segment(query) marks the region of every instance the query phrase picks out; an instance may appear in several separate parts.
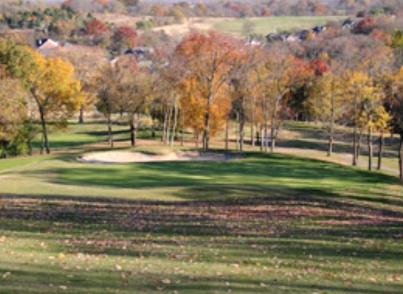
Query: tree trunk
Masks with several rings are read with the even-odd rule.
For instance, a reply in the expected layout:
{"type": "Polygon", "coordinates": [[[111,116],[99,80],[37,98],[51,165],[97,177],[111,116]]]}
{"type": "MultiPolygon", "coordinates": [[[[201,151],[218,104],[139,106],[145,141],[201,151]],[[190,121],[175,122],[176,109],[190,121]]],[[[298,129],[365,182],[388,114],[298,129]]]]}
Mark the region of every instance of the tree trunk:
{"type": "Polygon", "coordinates": [[[197,130],[195,137],[195,143],[197,150],[199,147],[199,133],[197,130]]]}
{"type": "Polygon", "coordinates": [[[48,135],[47,126],[45,118],[44,111],[43,109],[40,109],[40,116],[42,129],[43,139],[43,145],[45,149],[46,153],[46,154],[50,154],[50,150],[49,146],[48,135]]]}
{"type": "Polygon", "coordinates": [[[113,148],[114,147],[114,143],[112,129],[112,124],[111,115],[109,112],[107,116],[108,132],[108,142],[110,146],[111,147],[113,148]]]}
{"type": "Polygon", "coordinates": [[[255,98],[253,98],[252,101],[251,114],[251,143],[252,147],[255,147],[255,131],[254,127],[255,121],[255,115],[254,108],[255,102],[255,98]]]}
{"type": "Polygon", "coordinates": [[[372,135],[372,127],[368,127],[368,153],[369,151],[368,158],[368,170],[372,170],[373,152],[372,135]]]}
{"type": "Polygon", "coordinates": [[[240,129],[239,123],[240,119],[239,118],[239,112],[237,112],[236,115],[235,132],[236,149],[238,152],[239,150],[239,127],[240,129]]]}
{"type": "Polygon", "coordinates": [[[332,156],[333,150],[334,133],[335,117],[335,100],[334,89],[332,90],[331,107],[331,118],[329,134],[328,151],[327,156],[330,157],[332,156]]]}
{"type": "Polygon", "coordinates": [[[264,152],[267,153],[268,151],[268,125],[266,120],[264,127],[263,141],[262,139],[263,143],[264,141],[264,152]]]}
{"type": "Polygon", "coordinates": [[[2,144],[2,151],[0,155],[1,160],[2,159],[6,159],[7,157],[7,149],[6,151],[7,146],[7,142],[5,141],[3,141],[2,144]]]}
{"type": "Polygon", "coordinates": [[[378,158],[378,162],[377,169],[380,170],[382,169],[383,150],[384,148],[384,131],[381,131],[380,137],[379,139],[379,143],[378,158]]]}
{"type": "Polygon", "coordinates": [[[135,118],[135,114],[132,114],[131,120],[130,120],[131,138],[131,146],[134,147],[136,146],[137,132],[137,123],[135,118]]]}
{"type": "Polygon", "coordinates": [[[225,150],[228,151],[229,149],[229,117],[227,114],[226,120],[226,124],[225,139],[225,150]]]}
{"type": "Polygon", "coordinates": [[[79,121],[78,119],[79,124],[83,124],[84,122],[84,107],[83,104],[80,108],[79,113],[79,121]]]}
{"type": "Polygon", "coordinates": [[[178,110],[177,97],[175,94],[174,101],[174,121],[172,130],[172,134],[171,139],[170,146],[173,146],[174,144],[176,133],[177,124],[178,116],[178,110]]]}
{"type": "Polygon", "coordinates": [[[207,104],[207,111],[205,117],[205,129],[203,139],[203,147],[206,151],[209,149],[210,131],[210,116],[211,106],[213,98],[211,91],[212,85],[209,85],[209,92],[207,104]]]}
{"type": "Polygon", "coordinates": [[[30,139],[29,138],[28,145],[28,155],[32,156],[33,154],[32,140],[30,139]]]}
{"type": "Polygon", "coordinates": [[[400,133],[400,137],[399,152],[399,176],[400,179],[403,183],[403,133],[400,133]]]}
{"type": "Polygon", "coordinates": [[[353,142],[353,153],[352,164],[353,166],[357,166],[357,129],[356,125],[354,125],[353,142]]]}
{"type": "Polygon", "coordinates": [[[264,140],[263,136],[264,130],[263,132],[264,128],[264,127],[261,123],[260,125],[260,136],[258,136],[260,139],[259,138],[260,142],[260,152],[263,152],[264,150],[264,140]]]}
{"type": "Polygon", "coordinates": [[[40,150],[40,155],[43,155],[44,145],[43,133],[41,137],[40,150]]]}
{"type": "Polygon", "coordinates": [[[358,138],[357,149],[356,154],[357,162],[361,154],[361,148],[362,138],[364,130],[364,128],[362,128],[359,133],[358,138]]]}
{"type": "Polygon", "coordinates": [[[166,141],[166,137],[167,131],[166,133],[167,127],[167,123],[168,117],[167,119],[168,113],[167,109],[166,111],[165,109],[164,114],[163,130],[163,131],[161,139],[161,142],[165,142],[166,141]]]}
{"type": "Polygon", "coordinates": [[[357,161],[358,158],[357,153],[358,155],[357,148],[357,132],[358,130],[356,121],[357,111],[357,95],[355,95],[354,98],[354,116],[353,121],[354,125],[353,142],[353,155],[352,164],[353,166],[357,166],[358,162],[357,161]]]}
{"type": "Polygon", "coordinates": [[[263,105],[263,109],[264,123],[262,135],[262,146],[265,153],[267,153],[268,149],[267,134],[268,136],[268,124],[267,126],[268,115],[267,102],[268,101],[264,100],[263,105]]]}
{"type": "Polygon", "coordinates": [[[172,109],[170,106],[168,114],[167,128],[166,135],[165,139],[164,144],[168,144],[170,137],[171,125],[172,109]]]}
{"type": "Polygon", "coordinates": [[[184,116],[182,112],[184,111],[181,111],[181,126],[182,124],[181,129],[181,146],[184,146],[184,132],[185,134],[184,125],[184,116]]]}
{"type": "Polygon", "coordinates": [[[275,127],[276,120],[276,116],[277,112],[278,104],[281,98],[277,98],[274,105],[271,118],[271,143],[270,145],[271,153],[274,153],[276,138],[275,129],[276,131],[276,125],[275,127]]]}
{"type": "Polygon", "coordinates": [[[329,135],[328,148],[327,156],[330,157],[332,156],[333,150],[333,135],[331,135],[333,134],[329,135]]]}
{"type": "Polygon", "coordinates": [[[239,128],[239,136],[240,140],[239,145],[240,149],[239,147],[240,152],[243,152],[244,142],[244,135],[245,117],[243,109],[242,108],[241,114],[239,128]]]}
{"type": "Polygon", "coordinates": [[[251,125],[251,143],[252,147],[255,147],[255,134],[254,123],[253,119],[254,121],[253,115],[251,119],[252,120],[251,125]]]}

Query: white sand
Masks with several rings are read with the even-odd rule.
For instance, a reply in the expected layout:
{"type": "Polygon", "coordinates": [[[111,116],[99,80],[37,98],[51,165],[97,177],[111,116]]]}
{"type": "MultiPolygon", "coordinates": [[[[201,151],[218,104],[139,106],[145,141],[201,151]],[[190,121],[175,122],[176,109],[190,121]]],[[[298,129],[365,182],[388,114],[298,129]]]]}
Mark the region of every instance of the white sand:
{"type": "Polygon", "coordinates": [[[139,152],[123,151],[109,151],[105,152],[92,153],[85,155],[79,159],[79,161],[88,163],[101,164],[126,163],[145,162],[152,162],[175,161],[225,161],[241,157],[238,155],[219,153],[208,152],[186,151],[175,152],[167,154],[161,155],[151,154],[147,154],[139,152]]]}

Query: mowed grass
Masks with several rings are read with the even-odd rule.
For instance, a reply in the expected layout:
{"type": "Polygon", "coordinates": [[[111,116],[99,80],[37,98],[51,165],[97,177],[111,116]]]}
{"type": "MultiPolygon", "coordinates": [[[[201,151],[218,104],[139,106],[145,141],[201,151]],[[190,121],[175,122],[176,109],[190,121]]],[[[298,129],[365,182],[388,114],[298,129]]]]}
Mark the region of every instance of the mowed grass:
{"type": "Polygon", "coordinates": [[[261,35],[266,35],[270,33],[275,33],[283,31],[290,31],[310,29],[316,26],[325,24],[331,21],[340,21],[346,17],[338,16],[303,16],[299,17],[287,16],[283,16],[279,17],[272,17],[250,18],[246,18],[226,19],[220,22],[214,23],[214,28],[220,31],[227,33],[240,35],[245,33],[243,28],[246,22],[251,25],[251,33],[261,35]]]}
{"type": "Polygon", "coordinates": [[[297,292],[314,293],[400,293],[403,286],[402,258],[403,254],[403,188],[395,177],[325,162],[282,155],[266,155],[247,152],[243,158],[225,162],[173,162],[94,165],[76,162],[76,154],[58,155],[10,170],[5,170],[0,176],[0,293],[159,293],[293,293],[297,292]]]}

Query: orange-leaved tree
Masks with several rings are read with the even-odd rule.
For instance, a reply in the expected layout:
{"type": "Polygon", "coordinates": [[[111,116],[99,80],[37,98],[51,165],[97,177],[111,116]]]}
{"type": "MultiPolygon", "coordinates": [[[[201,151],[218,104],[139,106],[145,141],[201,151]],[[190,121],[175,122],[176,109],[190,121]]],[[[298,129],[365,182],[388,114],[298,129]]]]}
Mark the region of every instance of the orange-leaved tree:
{"type": "Polygon", "coordinates": [[[228,82],[228,76],[238,57],[238,42],[232,38],[221,35],[215,32],[211,32],[207,35],[200,33],[194,33],[185,38],[177,47],[174,54],[174,58],[178,60],[183,64],[185,69],[181,73],[183,80],[192,81],[188,84],[193,87],[192,92],[198,96],[192,98],[200,102],[200,108],[203,118],[203,126],[199,126],[203,131],[203,148],[207,150],[209,147],[211,132],[211,117],[219,108],[216,102],[226,100],[217,98],[225,96],[226,89],[228,82]]]}

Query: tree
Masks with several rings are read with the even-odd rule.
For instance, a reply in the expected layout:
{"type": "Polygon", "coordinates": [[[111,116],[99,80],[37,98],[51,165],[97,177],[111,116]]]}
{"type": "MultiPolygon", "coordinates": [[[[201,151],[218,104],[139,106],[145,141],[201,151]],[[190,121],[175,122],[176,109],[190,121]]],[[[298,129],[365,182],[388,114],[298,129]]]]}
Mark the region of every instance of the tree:
{"type": "Polygon", "coordinates": [[[74,77],[74,68],[70,63],[59,58],[47,58],[37,52],[33,51],[31,53],[34,59],[35,67],[30,71],[25,80],[26,84],[37,107],[42,130],[42,139],[41,154],[44,147],[48,155],[50,151],[48,136],[48,124],[51,120],[56,125],[63,123],[68,118],[72,116],[75,111],[79,109],[81,102],[82,104],[81,87],[80,82],[76,81],[74,77]]]}
{"type": "Polygon", "coordinates": [[[136,46],[137,33],[133,28],[126,26],[122,26],[117,29],[114,33],[112,37],[112,41],[111,48],[115,53],[120,54],[125,50],[133,48],[136,46]]]}
{"type": "Polygon", "coordinates": [[[97,96],[97,100],[95,104],[96,108],[105,116],[107,120],[108,136],[108,142],[111,147],[114,147],[114,144],[112,128],[112,114],[120,110],[119,107],[119,83],[121,76],[121,72],[119,72],[113,63],[107,63],[95,74],[93,80],[92,84],[95,92],[97,96]]]}
{"type": "Polygon", "coordinates": [[[403,66],[398,71],[393,77],[392,82],[392,94],[391,98],[389,102],[390,106],[390,114],[392,115],[392,119],[391,123],[394,132],[398,133],[400,136],[400,140],[398,152],[399,170],[399,176],[401,181],[403,182],[403,66]]]}
{"type": "Polygon", "coordinates": [[[134,147],[136,146],[137,131],[138,127],[138,122],[136,119],[136,114],[139,115],[142,108],[144,108],[147,97],[151,94],[151,83],[152,85],[151,76],[147,68],[140,69],[132,56],[124,56],[127,58],[120,59],[118,63],[114,65],[117,72],[119,72],[120,77],[117,83],[117,96],[119,107],[121,110],[128,114],[131,138],[131,146],[134,147]]]}
{"type": "Polygon", "coordinates": [[[6,75],[12,78],[20,79],[24,79],[28,72],[34,68],[35,66],[32,55],[31,55],[29,50],[25,47],[16,45],[12,40],[8,39],[0,39],[0,64],[6,75]]]}
{"type": "MultiPolygon", "coordinates": [[[[237,148],[239,145],[239,151],[243,152],[245,132],[245,127],[247,116],[248,105],[251,111],[251,115],[252,125],[251,123],[252,134],[251,141],[254,146],[254,108],[256,77],[254,70],[255,65],[256,66],[255,49],[246,47],[245,48],[239,47],[239,57],[230,74],[230,90],[232,101],[232,109],[236,114],[238,123],[237,138],[237,148]]],[[[227,122],[226,143],[226,149],[228,149],[228,124],[227,122]]]]}
{"type": "Polygon", "coordinates": [[[110,31],[110,28],[105,24],[101,21],[95,18],[90,20],[86,23],[86,33],[89,35],[96,35],[108,32],[110,31]]]}
{"type": "Polygon", "coordinates": [[[6,151],[16,155],[24,152],[26,147],[31,155],[31,142],[34,136],[34,129],[31,123],[32,118],[28,116],[27,105],[26,84],[26,79],[30,72],[35,69],[34,59],[30,51],[25,47],[16,45],[14,42],[8,39],[0,39],[0,73],[2,84],[1,88],[2,104],[1,110],[3,118],[1,119],[7,124],[3,126],[3,146],[7,145],[6,151]],[[8,104],[13,102],[13,105],[8,104]]]}
{"type": "Polygon", "coordinates": [[[333,150],[333,145],[335,134],[335,129],[336,123],[342,116],[342,112],[344,104],[344,81],[340,76],[333,72],[328,72],[317,78],[317,79],[311,89],[309,98],[307,102],[315,117],[321,121],[328,138],[328,147],[327,156],[331,157],[333,150]]]}
{"type": "Polygon", "coordinates": [[[52,57],[60,57],[69,61],[74,66],[75,72],[75,77],[81,82],[82,90],[82,102],[79,109],[79,114],[78,123],[84,123],[84,114],[87,109],[94,104],[96,97],[94,92],[94,88],[91,84],[95,73],[107,62],[107,52],[100,48],[81,46],[75,46],[73,50],[69,48],[60,48],[52,52],[52,57]]]}
{"type": "Polygon", "coordinates": [[[137,6],[139,2],[139,0],[118,0],[121,2],[126,6],[137,6]]]}
{"type": "Polygon", "coordinates": [[[369,94],[363,100],[360,106],[359,118],[358,119],[363,127],[367,128],[368,132],[368,141],[367,139],[368,147],[368,169],[372,171],[373,153],[373,147],[372,138],[374,130],[385,129],[389,123],[390,117],[383,105],[383,99],[382,90],[378,87],[374,86],[369,94]]]}
{"type": "Polygon", "coordinates": [[[25,89],[23,88],[20,80],[10,78],[5,76],[3,71],[0,78],[0,151],[1,149],[0,158],[6,158],[8,153],[19,154],[23,152],[27,145],[27,140],[20,141],[20,139],[25,139],[21,136],[24,130],[24,123],[28,117],[28,111],[26,103],[27,102],[25,89]]]}
{"type": "Polygon", "coordinates": [[[203,137],[203,148],[209,150],[211,120],[212,112],[216,110],[214,103],[216,99],[226,87],[228,75],[237,57],[237,48],[236,43],[233,39],[211,31],[208,35],[197,33],[192,34],[181,42],[176,49],[174,56],[182,62],[186,69],[183,73],[183,79],[191,81],[196,93],[204,100],[202,111],[204,116],[203,137]]]}
{"type": "Polygon", "coordinates": [[[278,46],[274,46],[269,49],[266,59],[264,61],[264,79],[266,84],[265,91],[267,91],[270,114],[270,146],[271,152],[275,152],[274,151],[276,141],[282,122],[281,118],[278,123],[277,119],[283,109],[284,100],[291,92],[292,88],[299,84],[303,83],[306,78],[312,74],[312,70],[308,64],[290,54],[282,45],[278,46]]]}
{"type": "Polygon", "coordinates": [[[360,146],[362,130],[360,133],[358,133],[359,129],[363,130],[364,128],[360,119],[360,107],[364,101],[372,96],[374,91],[372,78],[369,77],[369,75],[359,71],[354,71],[345,75],[348,77],[347,84],[348,93],[351,102],[350,106],[350,110],[348,115],[353,126],[353,150],[352,163],[354,166],[358,164],[358,159],[360,151],[360,146]]]}

